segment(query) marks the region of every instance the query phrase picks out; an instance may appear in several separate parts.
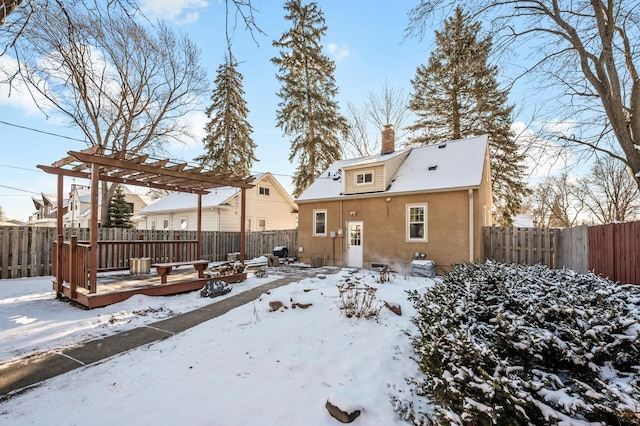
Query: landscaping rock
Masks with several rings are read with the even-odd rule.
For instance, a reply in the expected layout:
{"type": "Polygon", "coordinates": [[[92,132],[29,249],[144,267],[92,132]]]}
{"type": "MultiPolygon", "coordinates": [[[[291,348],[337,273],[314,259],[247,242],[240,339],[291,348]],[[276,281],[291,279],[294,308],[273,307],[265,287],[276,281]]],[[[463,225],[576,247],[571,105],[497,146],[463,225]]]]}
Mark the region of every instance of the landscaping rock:
{"type": "Polygon", "coordinates": [[[311,304],[313,303],[305,303],[307,304],[301,303],[293,303],[292,306],[293,310],[294,309],[298,307],[302,309],[306,309],[313,305],[311,304]]]}
{"type": "Polygon", "coordinates": [[[355,406],[347,407],[337,402],[335,396],[332,394],[326,402],[325,406],[331,415],[333,417],[343,423],[351,423],[360,415],[363,410],[361,406],[355,406]]]}
{"type": "Polygon", "coordinates": [[[286,306],[280,301],[271,301],[270,300],[269,305],[272,310],[273,311],[277,311],[284,307],[286,310],[286,306]]]}
{"type": "Polygon", "coordinates": [[[201,297],[207,297],[214,298],[228,293],[232,290],[231,286],[227,283],[219,280],[212,280],[207,282],[203,288],[202,288],[200,293],[201,297]]]}
{"type": "Polygon", "coordinates": [[[400,316],[402,315],[401,305],[397,304],[398,303],[389,302],[385,301],[385,307],[386,307],[391,311],[397,315],[400,316]]]}

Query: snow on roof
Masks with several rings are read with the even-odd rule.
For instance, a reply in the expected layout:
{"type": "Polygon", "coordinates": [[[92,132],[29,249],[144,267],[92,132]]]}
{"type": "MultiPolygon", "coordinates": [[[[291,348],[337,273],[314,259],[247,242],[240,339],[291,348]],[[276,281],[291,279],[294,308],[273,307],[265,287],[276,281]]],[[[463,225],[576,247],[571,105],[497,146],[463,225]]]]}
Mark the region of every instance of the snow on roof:
{"type": "MultiPolygon", "coordinates": [[[[475,137],[448,142],[444,144],[435,144],[412,148],[403,163],[398,170],[389,188],[383,194],[432,191],[447,189],[476,187],[481,184],[486,149],[488,142],[488,135],[484,135],[475,137]]],[[[306,189],[296,201],[306,201],[330,198],[350,197],[342,194],[342,178],[339,173],[341,169],[388,160],[394,156],[404,154],[406,150],[390,154],[335,161],[309,188],[306,189]]]]}
{"type": "MultiPolygon", "coordinates": [[[[197,209],[197,202],[198,198],[197,194],[185,193],[171,193],[171,194],[144,208],[139,212],[142,214],[157,213],[169,211],[188,210],[197,209]]],[[[225,186],[223,187],[212,189],[210,193],[202,196],[202,207],[214,207],[222,205],[230,198],[240,191],[238,188],[225,186]]]]}

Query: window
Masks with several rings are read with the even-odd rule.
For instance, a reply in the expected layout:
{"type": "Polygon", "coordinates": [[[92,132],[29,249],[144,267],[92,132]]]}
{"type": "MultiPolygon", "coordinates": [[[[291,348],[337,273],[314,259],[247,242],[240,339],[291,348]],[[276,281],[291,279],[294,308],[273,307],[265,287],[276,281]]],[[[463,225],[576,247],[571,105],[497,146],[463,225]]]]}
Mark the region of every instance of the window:
{"type": "Polygon", "coordinates": [[[154,230],[156,229],[156,219],[152,219],[151,222],[151,229],[154,230]]]}
{"type": "Polygon", "coordinates": [[[373,183],[373,171],[369,171],[367,172],[357,173],[356,176],[356,185],[362,185],[369,184],[373,183]]]}
{"type": "Polygon", "coordinates": [[[314,210],[314,223],[313,236],[326,236],[326,222],[327,210],[314,210]]]}
{"type": "Polygon", "coordinates": [[[260,195],[264,195],[269,196],[270,194],[270,188],[266,187],[259,187],[259,193],[260,195]]]}
{"type": "Polygon", "coordinates": [[[426,205],[407,205],[407,239],[410,241],[427,241],[426,216],[426,205]]]}
{"type": "Polygon", "coordinates": [[[168,219],[164,219],[163,222],[163,228],[164,230],[168,230],[169,228],[169,221],[168,219]]]}
{"type": "Polygon", "coordinates": [[[187,228],[187,219],[181,219],[180,228],[182,230],[186,230],[187,228]]]}
{"type": "Polygon", "coordinates": [[[258,219],[258,230],[261,231],[265,231],[266,229],[266,220],[264,219],[258,219]]]}

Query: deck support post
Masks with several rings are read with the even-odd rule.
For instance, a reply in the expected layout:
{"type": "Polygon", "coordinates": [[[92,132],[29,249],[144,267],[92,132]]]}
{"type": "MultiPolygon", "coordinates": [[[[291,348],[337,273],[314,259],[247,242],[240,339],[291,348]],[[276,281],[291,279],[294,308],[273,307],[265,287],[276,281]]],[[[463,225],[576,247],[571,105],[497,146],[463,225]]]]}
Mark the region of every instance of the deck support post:
{"type": "MultiPolygon", "coordinates": [[[[74,300],[77,298],[77,284],[80,277],[77,276],[78,270],[77,263],[78,265],[77,252],[77,235],[72,235],[71,237],[69,255],[69,264],[64,266],[69,267],[69,273],[68,275],[70,280],[69,284],[70,288],[71,299],[74,300]]],[[[84,270],[84,268],[81,269],[84,270]]]]}
{"type": "Polygon", "coordinates": [[[91,192],[91,210],[90,233],[89,272],[90,293],[96,293],[97,289],[98,239],[98,218],[100,214],[98,200],[98,194],[100,181],[99,178],[99,166],[97,163],[93,163],[91,169],[91,182],[90,186],[91,192]]]}
{"type": "Polygon", "coordinates": [[[197,242],[196,255],[196,259],[202,259],[201,250],[201,235],[202,213],[202,195],[198,192],[197,205],[197,228],[196,232],[197,232],[196,238],[197,242]]]}
{"type": "Polygon", "coordinates": [[[240,262],[244,264],[245,258],[245,233],[246,211],[245,205],[246,203],[246,192],[245,188],[241,188],[241,212],[240,235],[240,262]]]}
{"type": "Polygon", "coordinates": [[[57,242],[56,257],[53,262],[56,262],[56,278],[55,283],[56,297],[60,298],[62,295],[63,279],[63,275],[62,271],[64,235],[63,224],[63,206],[64,200],[63,185],[64,175],[58,175],[57,182],[57,203],[56,226],[57,242]]]}

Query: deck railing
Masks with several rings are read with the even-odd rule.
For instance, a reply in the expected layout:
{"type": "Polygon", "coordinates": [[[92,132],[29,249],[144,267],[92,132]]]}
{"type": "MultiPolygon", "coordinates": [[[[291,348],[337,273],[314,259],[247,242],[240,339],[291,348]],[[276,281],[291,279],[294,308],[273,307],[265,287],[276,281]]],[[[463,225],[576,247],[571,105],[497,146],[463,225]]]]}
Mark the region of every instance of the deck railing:
{"type": "MultiPolygon", "coordinates": [[[[69,283],[73,292],[78,287],[89,289],[89,258],[90,246],[82,243],[78,243],[77,237],[73,236],[71,240],[62,242],[62,264],[60,278],[63,282],[69,283]]],[[[54,241],[52,247],[52,258],[56,260],[58,251],[58,243],[54,241]]],[[[56,263],[53,262],[52,267],[53,271],[53,275],[57,276],[56,263]]]]}
{"type": "MultiPolygon", "coordinates": [[[[198,247],[197,240],[184,240],[176,239],[174,240],[138,240],[134,241],[126,240],[119,240],[99,241],[97,249],[98,271],[107,271],[126,270],[130,268],[130,258],[150,258],[151,263],[173,262],[197,260],[198,256],[198,247]]],[[[89,244],[89,241],[83,241],[78,244],[89,244]]]]}
{"type": "MultiPolygon", "coordinates": [[[[151,263],[174,262],[197,260],[198,252],[198,240],[177,240],[160,240],[150,241],[146,240],[128,241],[114,240],[98,242],[97,253],[97,270],[100,272],[122,270],[129,270],[131,258],[149,258],[151,263]]],[[[76,236],[72,236],[70,241],[63,241],[62,246],[61,272],[60,279],[68,284],[73,294],[78,287],[88,289],[94,294],[97,288],[92,288],[89,281],[90,263],[90,252],[91,248],[88,241],[78,241],[76,236]]],[[[57,259],[58,247],[58,242],[54,241],[52,247],[52,259],[57,259]]],[[[56,262],[53,261],[53,275],[57,277],[56,262]]]]}

